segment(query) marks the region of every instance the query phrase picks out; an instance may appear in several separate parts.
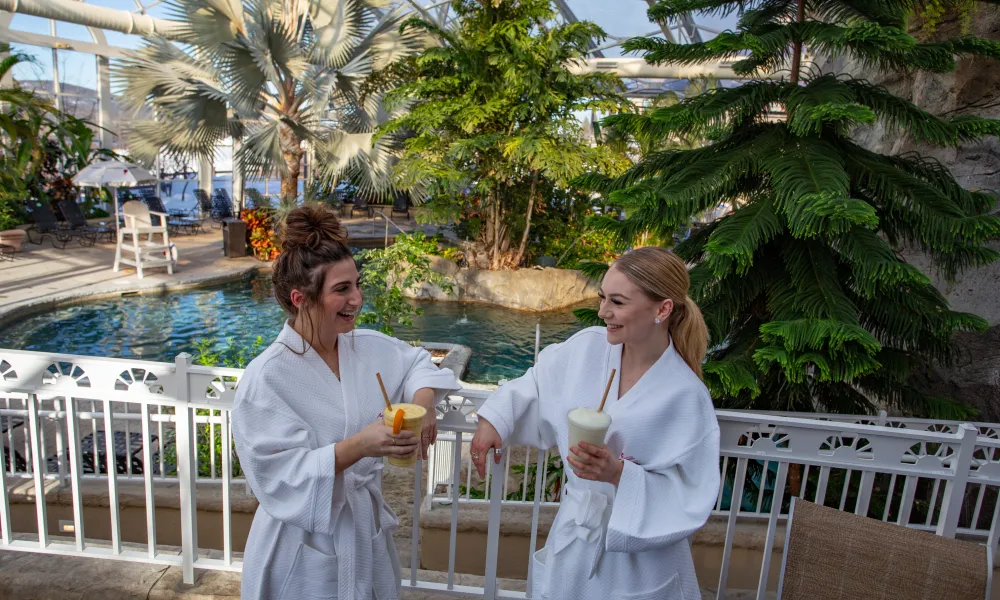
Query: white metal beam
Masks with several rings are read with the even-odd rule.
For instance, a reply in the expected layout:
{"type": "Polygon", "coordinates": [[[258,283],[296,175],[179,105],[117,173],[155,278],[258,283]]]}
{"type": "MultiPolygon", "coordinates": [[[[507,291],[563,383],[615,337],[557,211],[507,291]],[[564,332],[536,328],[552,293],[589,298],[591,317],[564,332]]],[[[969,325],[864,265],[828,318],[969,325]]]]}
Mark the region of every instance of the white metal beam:
{"type": "Polygon", "coordinates": [[[118,47],[77,40],[56,37],[4,28],[0,28],[0,41],[12,43],[20,43],[35,46],[88,53],[100,56],[123,58],[135,56],[132,51],[118,47]]]}
{"type": "MultiPolygon", "coordinates": [[[[728,61],[687,65],[651,65],[642,58],[605,58],[603,59],[588,59],[584,61],[577,61],[568,65],[570,71],[577,74],[594,73],[614,73],[623,78],[644,79],[693,79],[701,77],[713,77],[717,79],[736,80],[761,79],[779,79],[787,76],[787,72],[783,71],[752,77],[736,74],[732,69],[732,63],[728,61]]],[[[803,61],[805,65],[810,60],[806,56],[803,61]]]]}
{"type": "Polygon", "coordinates": [[[0,10],[20,13],[43,18],[51,19],[130,34],[145,35],[157,34],[166,38],[176,38],[181,32],[183,25],[176,21],[155,18],[147,15],[138,15],[122,10],[114,9],[68,0],[0,0],[0,10]]]}

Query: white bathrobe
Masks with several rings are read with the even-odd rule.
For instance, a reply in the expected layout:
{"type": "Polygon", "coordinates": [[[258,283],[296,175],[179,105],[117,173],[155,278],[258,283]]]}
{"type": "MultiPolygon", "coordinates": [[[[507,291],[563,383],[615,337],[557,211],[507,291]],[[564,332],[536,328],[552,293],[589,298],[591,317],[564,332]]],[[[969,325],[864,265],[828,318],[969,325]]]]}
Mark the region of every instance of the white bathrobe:
{"type": "Polygon", "coordinates": [[[380,418],[385,407],[375,372],[380,372],[392,402],[409,402],[418,388],[435,388],[439,402],[448,391],[460,389],[452,371],[434,366],[427,351],[374,331],[358,330],[338,337],[340,381],[312,348],[302,356],[303,340],[287,323],[273,344],[249,364],[238,386],[233,413],[233,431],[240,463],[259,503],[246,544],[242,575],[243,600],[398,599],[401,576],[392,533],[399,526],[396,516],[381,498],[382,459],[365,458],[339,474],[334,472],[337,444],[380,418]]]}
{"type": "Polygon", "coordinates": [[[621,373],[622,346],[608,344],[604,327],[593,327],[579,332],[563,343],[547,346],[524,376],[503,385],[488,399],[478,413],[495,427],[507,446],[526,445],[547,449],[557,445],[569,480],[545,546],[532,559],[532,597],[537,600],[581,599],[701,600],[688,540],[706,521],[716,501],[720,482],[719,457],[719,429],[708,390],[671,345],[624,397],[618,399],[619,375],[615,376],[604,409],[613,421],[606,441],[613,455],[625,460],[618,490],[611,484],[578,479],[565,458],[569,454],[567,412],[579,406],[598,408],[611,368],[621,373]]]}

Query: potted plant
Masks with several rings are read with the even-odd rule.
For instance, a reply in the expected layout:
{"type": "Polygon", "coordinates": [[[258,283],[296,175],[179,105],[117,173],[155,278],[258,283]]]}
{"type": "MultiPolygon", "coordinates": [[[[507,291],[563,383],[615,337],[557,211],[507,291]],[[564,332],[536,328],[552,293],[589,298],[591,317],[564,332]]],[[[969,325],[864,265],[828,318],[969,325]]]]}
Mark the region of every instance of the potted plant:
{"type": "Polygon", "coordinates": [[[19,214],[16,207],[13,202],[0,200],[0,244],[12,247],[14,252],[20,252],[23,239],[26,234],[25,230],[16,227],[20,222],[19,214]]]}

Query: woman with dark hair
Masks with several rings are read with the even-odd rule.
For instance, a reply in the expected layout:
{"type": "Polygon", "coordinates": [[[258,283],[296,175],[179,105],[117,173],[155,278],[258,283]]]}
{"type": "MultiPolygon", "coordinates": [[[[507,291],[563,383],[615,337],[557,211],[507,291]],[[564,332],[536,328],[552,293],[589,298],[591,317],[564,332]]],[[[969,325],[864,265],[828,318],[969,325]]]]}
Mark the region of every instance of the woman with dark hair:
{"type": "Polygon", "coordinates": [[[318,599],[396,599],[402,577],[391,533],[399,526],[396,516],[381,498],[382,457],[406,458],[426,449],[436,439],[435,406],[450,391],[460,389],[452,371],[435,367],[426,351],[372,330],[354,330],[363,301],[356,264],[346,244],[347,235],[334,213],[326,208],[306,206],[289,212],[281,236],[282,251],[273,265],[274,296],[290,316],[276,340],[248,366],[238,387],[232,415],[234,436],[242,467],[259,504],[245,548],[241,595],[245,600],[318,599]],[[428,411],[420,439],[405,429],[396,434],[382,422],[385,404],[376,374],[380,373],[392,403],[413,402],[428,411]]]}
{"type": "Polygon", "coordinates": [[[525,375],[500,387],[478,411],[477,430],[471,444],[471,458],[482,476],[488,451],[511,445],[531,445],[545,450],[556,446],[566,465],[567,483],[545,546],[533,556],[531,590],[533,599],[690,600],[701,598],[688,539],[706,521],[715,504],[720,485],[718,425],[709,392],[701,380],[701,365],[708,347],[708,330],[698,307],[688,294],[689,278],[685,263],[665,248],[642,247],[622,255],[603,277],[599,315],[608,326],[587,328],[562,343],[548,346],[525,375]],[[570,446],[569,415],[589,415],[585,425],[599,432],[608,422],[596,412],[607,389],[603,412],[611,419],[603,445],[581,441],[570,446]]]}

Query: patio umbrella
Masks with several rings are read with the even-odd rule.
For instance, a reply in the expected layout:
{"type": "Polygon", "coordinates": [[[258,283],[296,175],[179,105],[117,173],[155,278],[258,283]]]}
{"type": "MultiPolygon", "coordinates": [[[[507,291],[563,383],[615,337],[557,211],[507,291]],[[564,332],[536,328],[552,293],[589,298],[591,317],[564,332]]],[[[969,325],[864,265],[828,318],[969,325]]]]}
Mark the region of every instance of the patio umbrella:
{"type": "Polygon", "coordinates": [[[156,177],[143,168],[132,163],[116,160],[94,162],[80,171],[72,178],[75,185],[83,187],[101,187],[108,186],[114,189],[115,220],[116,230],[119,226],[118,188],[123,187],[127,188],[140,186],[156,182],[156,177]]]}

